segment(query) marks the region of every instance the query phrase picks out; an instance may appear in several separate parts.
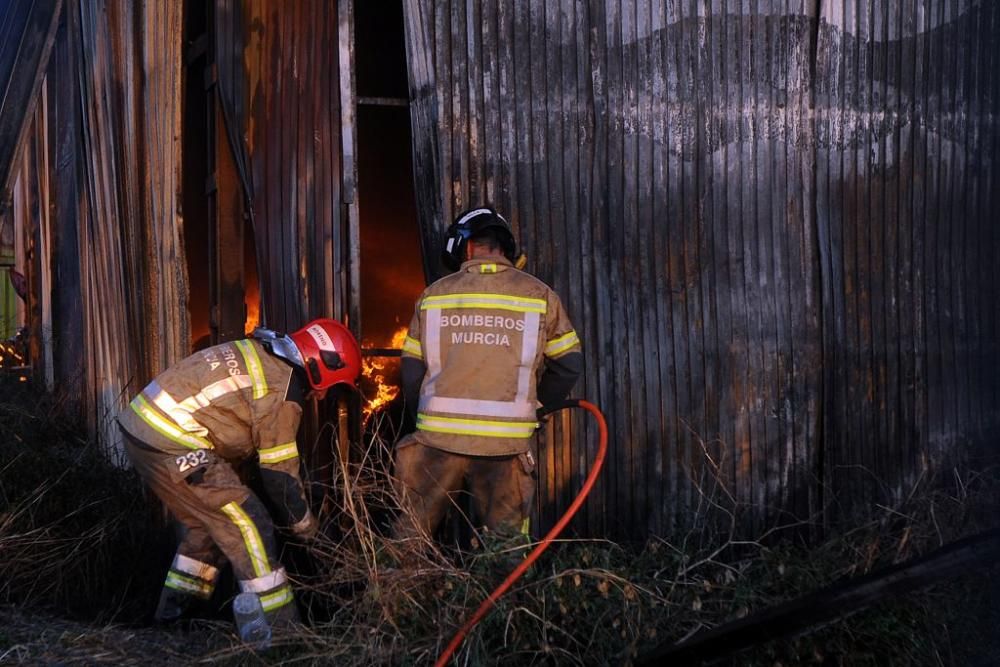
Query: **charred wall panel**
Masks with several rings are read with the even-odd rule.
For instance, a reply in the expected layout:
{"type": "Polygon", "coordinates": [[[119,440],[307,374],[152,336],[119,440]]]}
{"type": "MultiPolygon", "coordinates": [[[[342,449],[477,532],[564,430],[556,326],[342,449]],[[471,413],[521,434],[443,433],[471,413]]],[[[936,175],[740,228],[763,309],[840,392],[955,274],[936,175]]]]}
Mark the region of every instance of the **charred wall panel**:
{"type": "MultiPolygon", "coordinates": [[[[703,520],[727,521],[734,508],[742,526],[755,531],[796,518],[834,517],[901,497],[919,477],[972,454],[997,433],[996,384],[986,370],[997,362],[995,276],[988,258],[998,250],[996,235],[997,62],[999,9],[991,3],[962,0],[788,2],[616,0],[529,2],[525,0],[405,0],[418,195],[427,247],[436,247],[454,211],[487,200],[509,213],[536,273],[561,293],[584,343],[588,371],[576,391],[604,407],[612,434],[608,466],[576,525],[587,533],[639,536],[673,531],[703,520]]],[[[594,454],[596,433],[585,418],[564,416],[543,434],[539,499],[543,524],[560,515],[579,486],[594,454]]]]}
{"type": "Polygon", "coordinates": [[[119,438],[114,419],[129,397],[165,366],[188,354],[187,293],[178,198],[181,36],[179,3],[142,3],[90,2],[68,2],[27,137],[19,177],[26,205],[20,207],[29,267],[33,363],[46,380],[59,379],[61,390],[83,389],[68,400],[78,400],[94,434],[113,450],[119,438]]]}
{"type": "MultiPolygon", "coordinates": [[[[54,366],[55,383],[66,396],[77,397],[85,395],[85,379],[81,363],[86,347],[83,335],[83,315],[80,288],[79,208],[77,203],[81,194],[81,172],[76,153],[81,130],[79,108],[75,103],[48,105],[50,158],[53,192],[49,203],[59,219],[53,230],[53,266],[54,282],[52,291],[54,366]]],[[[80,56],[62,43],[68,43],[70,26],[68,12],[64,12],[60,24],[47,75],[48,97],[53,100],[77,100],[79,93],[76,87],[76,60],[80,56]]]]}
{"type": "Polygon", "coordinates": [[[88,415],[97,420],[97,430],[110,443],[117,439],[113,418],[125,401],[163,368],[188,354],[187,289],[183,250],[181,213],[178,208],[180,149],[181,4],[146,2],[126,6],[113,2],[81,2],[70,7],[76,34],[69,39],[77,53],[82,121],[82,140],[77,158],[82,164],[85,196],[81,198],[80,227],[81,287],[87,346],[88,415]]]}
{"type": "Polygon", "coordinates": [[[315,0],[288,5],[260,0],[223,4],[219,6],[229,31],[219,30],[220,53],[242,54],[242,66],[220,59],[222,89],[233,98],[231,120],[246,139],[244,146],[250,201],[254,218],[263,309],[266,325],[280,330],[298,327],[309,319],[321,316],[340,318],[349,310],[350,267],[349,206],[353,199],[353,182],[344,182],[339,49],[342,44],[338,3],[315,0]]]}
{"type": "Polygon", "coordinates": [[[44,75],[63,5],[62,0],[11,0],[0,7],[0,216],[9,203],[12,175],[15,170],[15,156],[25,134],[31,112],[35,107],[41,82],[44,75]]]}
{"type": "MultiPolygon", "coordinates": [[[[9,243],[12,267],[24,276],[26,283],[23,324],[30,333],[28,341],[29,355],[25,362],[30,364],[34,380],[50,390],[64,387],[71,398],[80,395],[82,341],[80,329],[78,252],[75,223],[76,181],[71,172],[73,160],[66,160],[67,134],[75,125],[75,108],[50,104],[49,100],[59,94],[57,87],[70,80],[70,65],[65,59],[69,49],[55,49],[31,112],[27,117],[25,139],[12,166],[13,183],[10,215],[2,221],[5,245],[9,243]],[[52,214],[63,215],[62,224],[56,225],[52,214]]],[[[58,27],[60,38],[67,35],[65,18],[58,27]]],[[[18,308],[4,314],[15,316],[18,308]]]]}
{"type": "Polygon", "coordinates": [[[955,461],[981,457],[998,434],[997,384],[990,370],[997,363],[997,298],[992,256],[997,252],[997,177],[994,164],[1000,132],[997,125],[1000,43],[996,38],[1000,8],[992,2],[906,0],[888,3],[823,2],[816,69],[817,203],[823,282],[825,484],[865,503],[893,501],[906,495],[917,477],[944,469],[955,461]]]}

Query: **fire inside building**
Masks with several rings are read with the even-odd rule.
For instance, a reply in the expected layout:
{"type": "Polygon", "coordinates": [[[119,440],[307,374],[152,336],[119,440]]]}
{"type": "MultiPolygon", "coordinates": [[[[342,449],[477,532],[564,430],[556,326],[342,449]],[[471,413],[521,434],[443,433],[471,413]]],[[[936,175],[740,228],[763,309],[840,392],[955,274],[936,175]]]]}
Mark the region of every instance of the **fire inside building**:
{"type": "MultiPolygon", "coordinates": [[[[245,336],[259,325],[288,332],[319,316],[348,325],[364,350],[362,398],[341,393],[306,411],[303,429],[308,466],[322,472],[376,435],[391,441],[407,427],[399,389],[400,350],[420,293],[446,272],[438,260],[445,231],[458,211],[488,202],[507,216],[535,274],[560,295],[582,341],[584,373],[573,394],[602,406],[610,434],[606,469],[570,526],[577,535],[639,541],[731,519],[741,535],[800,520],[809,536],[904,499],[918,481],[993,461],[1000,427],[998,276],[1000,189],[1000,4],[984,0],[789,0],[781,2],[618,0],[493,0],[120,2],[116,0],[10,0],[0,10],[0,123],[0,365],[35,383],[71,395],[91,434],[114,459],[122,447],[113,416],[157,373],[196,350],[245,336]],[[718,512],[708,499],[722,494],[743,509],[738,516],[718,512]]],[[[553,526],[573,503],[598,453],[598,427],[586,414],[563,411],[543,423],[537,435],[538,487],[531,515],[539,531],[553,526]]]]}

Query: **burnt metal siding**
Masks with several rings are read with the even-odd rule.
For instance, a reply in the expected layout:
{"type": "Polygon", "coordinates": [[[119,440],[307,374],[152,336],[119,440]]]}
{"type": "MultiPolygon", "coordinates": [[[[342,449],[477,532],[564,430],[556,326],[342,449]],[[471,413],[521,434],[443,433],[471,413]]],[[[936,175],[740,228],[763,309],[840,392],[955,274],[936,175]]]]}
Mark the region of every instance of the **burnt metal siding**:
{"type": "Polygon", "coordinates": [[[23,141],[28,123],[35,105],[50,53],[63,4],[63,0],[11,0],[0,5],[0,216],[9,203],[16,151],[23,141]]]}
{"type": "Polygon", "coordinates": [[[187,285],[178,203],[180,156],[181,3],[123,3],[79,0],[67,2],[34,116],[24,141],[25,155],[18,174],[26,205],[15,211],[25,235],[31,285],[32,362],[47,379],[54,376],[63,390],[78,386],[79,394],[67,398],[78,401],[93,433],[114,452],[120,437],[114,419],[129,399],[161,369],[188,354],[187,285]]]}
{"type": "MultiPolygon", "coordinates": [[[[79,127],[77,106],[53,103],[63,96],[75,99],[65,86],[77,76],[68,57],[69,49],[54,48],[43,73],[37,99],[29,105],[32,110],[26,117],[24,139],[18,150],[19,157],[12,165],[12,208],[6,217],[1,216],[5,249],[13,254],[9,259],[28,281],[23,320],[29,331],[29,357],[35,381],[50,389],[57,388],[73,400],[83,396],[81,359],[83,354],[82,316],[79,292],[80,277],[75,210],[78,190],[72,151],[79,127]]],[[[67,18],[65,13],[58,24],[58,36],[67,35],[67,18]]],[[[17,301],[7,313],[12,317],[21,307],[17,301]]]]}
{"type": "MultiPolygon", "coordinates": [[[[584,342],[587,374],[575,392],[600,404],[608,415],[611,439],[607,468],[575,525],[589,534],[629,536],[665,534],[708,519],[756,531],[798,518],[831,520],[904,498],[915,482],[979,454],[997,435],[997,309],[995,265],[998,182],[995,170],[1000,6],[972,0],[837,0],[809,2],[611,0],[532,2],[525,0],[405,0],[417,193],[427,247],[436,247],[455,211],[488,200],[510,215],[536,274],[560,292],[584,342]]],[[[568,506],[595,454],[596,431],[584,417],[563,415],[546,428],[540,460],[539,517],[548,525],[568,506]]]]}
{"type": "Polygon", "coordinates": [[[996,257],[999,186],[994,161],[998,155],[1000,96],[999,6],[994,2],[823,3],[816,85],[817,209],[823,279],[825,483],[868,504],[905,496],[916,476],[943,470],[957,459],[981,456],[984,448],[995,447],[999,422],[995,368],[998,362],[996,257]]]}
{"type": "MultiPolygon", "coordinates": [[[[232,113],[227,113],[227,123],[238,128],[237,135],[245,138],[242,148],[247,175],[250,204],[253,212],[263,310],[267,326],[282,330],[297,328],[310,319],[322,316],[339,318],[358,309],[350,292],[352,285],[351,217],[354,204],[353,137],[342,132],[344,84],[340,78],[342,50],[350,48],[349,4],[312,0],[288,4],[256,0],[219,3],[220,84],[232,113]]],[[[346,93],[354,95],[348,80],[346,93]]]]}
{"type": "MultiPolygon", "coordinates": [[[[45,133],[33,134],[30,130],[45,123],[44,109],[37,108],[28,118],[29,139],[21,150],[14,170],[15,178],[12,191],[12,215],[8,222],[12,222],[15,235],[20,235],[20,255],[17,259],[27,280],[28,287],[24,313],[25,324],[29,330],[40,333],[28,339],[28,353],[35,381],[51,391],[54,381],[51,346],[45,344],[45,339],[50,337],[52,314],[49,300],[51,272],[44,258],[48,255],[51,238],[50,212],[43,204],[49,193],[51,184],[47,176],[49,155],[45,133]]],[[[43,85],[39,92],[44,99],[47,87],[43,85]]]]}
{"type": "Polygon", "coordinates": [[[85,1],[73,7],[71,28],[80,31],[69,38],[78,46],[76,56],[80,85],[82,143],[76,158],[81,160],[85,193],[80,214],[81,291],[87,346],[86,360],[89,416],[98,421],[97,429],[109,443],[117,440],[113,418],[120,407],[162,369],[187,355],[189,338],[186,303],[187,288],[180,212],[178,208],[180,153],[181,4],[177,3],[138,3],[134,5],[85,1]]]}

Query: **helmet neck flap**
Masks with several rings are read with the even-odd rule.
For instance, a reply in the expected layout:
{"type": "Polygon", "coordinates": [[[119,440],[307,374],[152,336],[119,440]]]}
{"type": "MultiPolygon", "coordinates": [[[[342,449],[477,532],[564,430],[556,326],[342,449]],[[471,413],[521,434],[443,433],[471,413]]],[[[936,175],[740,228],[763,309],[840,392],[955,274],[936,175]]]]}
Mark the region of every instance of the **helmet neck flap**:
{"type": "Polygon", "coordinates": [[[298,349],[289,337],[282,333],[261,327],[256,327],[252,333],[251,337],[263,343],[272,354],[287,361],[297,367],[304,368],[305,364],[298,349]]]}

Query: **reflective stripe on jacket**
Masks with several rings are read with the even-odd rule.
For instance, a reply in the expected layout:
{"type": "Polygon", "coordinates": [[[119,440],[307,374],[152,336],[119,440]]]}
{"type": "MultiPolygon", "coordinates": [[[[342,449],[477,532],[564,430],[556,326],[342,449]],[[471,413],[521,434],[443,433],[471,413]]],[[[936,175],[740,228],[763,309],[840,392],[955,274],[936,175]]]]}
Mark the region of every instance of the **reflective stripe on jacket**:
{"type": "Polygon", "coordinates": [[[179,454],[199,449],[214,449],[219,456],[232,460],[243,459],[259,449],[261,463],[280,463],[296,456],[295,438],[301,416],[301,406],[285,400],[292,371],[290,366],[268,353],[258,341],[240,340],[221,344],[195,353],[160,374],[136,396],[119,417],[122,427],[137,439],[165,452],[179,454]]]}
{"type": "Polygon", "coordinates": [[[556,293],[543,282],[514,268],[506,259],[466,261],[458,272],[441,279],[426,289],[418,302],[403,347],[403,355],[423,360],[427,368],[420,391],[416,439],[425,445],[457,453],[494,456],[526,452],[537,425],[535,415],[537,373],[545,357],[556,358],[580,348],[580,342],[556,293]]]}

